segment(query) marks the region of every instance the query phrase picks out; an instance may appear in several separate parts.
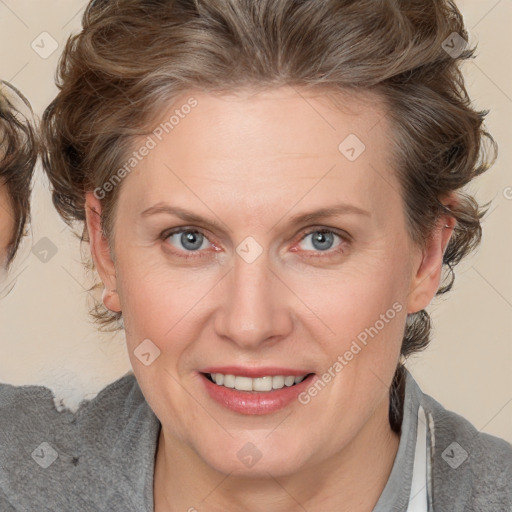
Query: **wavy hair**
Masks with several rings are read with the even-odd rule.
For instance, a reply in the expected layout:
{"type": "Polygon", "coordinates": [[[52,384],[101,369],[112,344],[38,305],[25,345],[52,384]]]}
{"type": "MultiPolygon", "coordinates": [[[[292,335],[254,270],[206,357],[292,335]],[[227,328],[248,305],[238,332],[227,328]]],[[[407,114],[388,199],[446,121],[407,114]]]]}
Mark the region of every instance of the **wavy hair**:
{"type": "Polygon", "coordinates": [[[21,107],[16,106],[19,99],[33,115],[30,104],[23,94],[9,83],[0,80],[0,182],[7,188],[13,220],[13,227],[11,237],[8,243],[6,263],[7,268],[11,264],[24,234],[26,226],[30,219],[30,199],[32,178],[39,151],[39,139],[31,121],[21,113],[21,107]]]}

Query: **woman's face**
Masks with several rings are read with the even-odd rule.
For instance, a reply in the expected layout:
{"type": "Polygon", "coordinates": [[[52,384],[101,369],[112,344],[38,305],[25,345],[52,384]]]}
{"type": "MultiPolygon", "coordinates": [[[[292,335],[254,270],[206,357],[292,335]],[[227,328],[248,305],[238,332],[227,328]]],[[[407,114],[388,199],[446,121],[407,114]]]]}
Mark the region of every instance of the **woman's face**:
{"type": "MultiPolygon", "coordinates": [[[[382,104],[374,97],[344,96],[346,107],[342,111],[332,106],[326,98],[283,88],[250,96],[215,96],[202,93],[183,95],[162,119],[171,123],[154,127],[156,131],[134,148],[137,164],[124,179],[117,207],[114,242],[115,268],[89,212],[88,222],[95,262],[108,288],[118,290],[106,298],[109,308],[123,311],[131,365],[145,397],[162,424],[165,441],[184,448],[214,469],[231,474],[286,475],[326,460],[372,435],[377,429],[388,429],[388,391],[397,364],[407,313],[418,311],[429,303],[439,283],[440,237],[429,253],[420,251],[409,239],[398,183],[390,163],[390,130],[382,104]],[[282,377],[309,376],[299,384],[272,391],[243,391],[210,382],[206,373],[241,376],[222,378],[228,386],[283,386],[282,377]],[[248,377],[266,377],[256,382],[248,377]]],[[[99,211],[99,203],[90,192],[87,205],[99,211]]]]}

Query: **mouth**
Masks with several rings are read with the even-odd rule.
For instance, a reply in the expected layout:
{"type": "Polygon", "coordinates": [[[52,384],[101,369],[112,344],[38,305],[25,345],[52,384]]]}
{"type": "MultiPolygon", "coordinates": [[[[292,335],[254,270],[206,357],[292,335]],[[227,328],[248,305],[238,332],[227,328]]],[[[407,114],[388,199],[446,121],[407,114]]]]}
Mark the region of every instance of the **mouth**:
{"type": "Polygon", "coordinates": [[[294,387],[313,374],[310,373],[298,376],[292,375],[271,375],[254,378],[231,374],[218,373],[202,373],[209,381],[219,386],[243,392],[256,392],[258,393],[275,391],[287,387],[294,387]]]}
{"type": "Polygon", "coordinates": [[[199,372],[206,396],[224,408],[236,413],[246,415],[263,415],[273,413],[292,406],[295,402],[299,403],[298,396],[314,383],[317,374],[287,369],[252,369],[236,367],[224,367],[222,373],[213,368],[199,372]]]}

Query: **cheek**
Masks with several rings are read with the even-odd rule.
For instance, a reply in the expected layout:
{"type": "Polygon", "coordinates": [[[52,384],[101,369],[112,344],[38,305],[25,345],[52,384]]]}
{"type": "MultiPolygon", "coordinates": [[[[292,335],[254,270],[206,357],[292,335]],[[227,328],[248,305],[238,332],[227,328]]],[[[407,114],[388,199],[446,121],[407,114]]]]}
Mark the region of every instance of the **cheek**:
{"type": "MultiPolygon", "coordinates": [[[[320,345],[323,353],[323,380],[331,389],[312,407],[319,407],[318,414],[327,399],[340,405],[340,411],[366,406],[370,408],[384,398],[398,362],[406,318],[407,272],[400,257],[386,256],[384,251],[377,251],[369,257],[357,260],[357,264],[345,267],[333,280],[319,275],[314,287],[304,279],[298,293],[317,315],[308,324],[310,338],[320,345]]],[[[359,410],[362,416],[368,411],[359,410]]]]}
{"type": "Polygon", "coordinates": [[[12,214],[10,209],[5,210],[6,206],[0,202],[0,258],[3,260],[7,253],[7,246],[10,240],[13,233],[14,228],[12,220],[12,214]]]}
{"type": "Polygon", "coordinates": [[[133,351],[142,340],[149,339],[156,345],[164,356],[181,352],[187,347],[187,340],[191,339],[190,326],[196,327],[198,325],[194,318],[195,310],[208,287],[206,282],[189,270],[173,268],[161,262],[153,263],[143,250],[138,254],[137,249],[125,251],[118,259],[116,268],[117,276],[117,285],[124,321],[128,348],[133,351]]]}
{"type": "MultiPolygon", "coordinates": [[[[404,300],[406,293],[399,279],[391,279],[388,273],[371,279],[349,274],[338,285],[333,284],[317,296],[316,309],[321,319],[331,329],[320,337],[316,333],[315,342],[322,345],[323,361],[322,374],[318,376],[323,383],[309,389],[302,397],[302,403],[307,403],[312,417],[323,418],[327,430],[331,424],[345,425],[346,430],[332,433],[333,439],[342,444],[360,428],[362,424],[388,396],[390,386],[399,358],[405,323],[406,311],[404,300]],[[327,415],[325,411],[330,404],[338,404],[327,415]]],[[[309,301],[315,302],[315,297],[310,294],[309,301]]]]}
{"type": "Polygon", "coordinates": [[[399,333],[404,319],[406,298],[408,289],[407,272],[399,258],[393,258],[385,255],[383,250],[359,258],[355,257],[345,266],[341,266],[339,272],[320,272],[293,276],[294,292],[316,315],[310,323],[310,330],[315,324],[316,330],[311,333],[317,338],[320,331],[324,333],[320,338],[334,340],[337,348],[341,348],[361,334],[360,339],[364,339],[367,330],[376,325],[379,332],[399,333]]]}

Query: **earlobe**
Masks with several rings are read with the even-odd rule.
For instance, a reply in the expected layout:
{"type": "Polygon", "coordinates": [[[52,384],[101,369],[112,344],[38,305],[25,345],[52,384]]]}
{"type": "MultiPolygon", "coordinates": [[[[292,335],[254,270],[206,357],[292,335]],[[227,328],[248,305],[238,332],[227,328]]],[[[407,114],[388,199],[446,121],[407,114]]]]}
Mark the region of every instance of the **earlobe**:
{"type": "Polygon", "coordinates": [[[120,312],[121,310],[117,293],[116,289],[111,290],[104,287],[102,294],[102,302],[106,308],[114,312],[120,312]]]}
{"type": "Polygon", "coordinates": [[[441,216],[435,229],[422,252],[422,259],[411,282],[408,305],[408,314],[417,312],[425,308],[429,305],[436,293],[439,287],[442,272],[443,258],[456,224],[456,219],[452,216],[441,216]]]}
{"type": "Polygon", "coordinates": [[[103,232],[101,220],[101,204],[98,198],[96,198],[92,192],[87,192],[85,204],[87,232],[88,231],[91,254],[96,268],[105,287],[102,296],[102,300],[105,306],[112,311],[121,311],[118,295],[116,291],[116,276],[114,263],[111,256],[109,244],[107,239],[103,232]]]}

